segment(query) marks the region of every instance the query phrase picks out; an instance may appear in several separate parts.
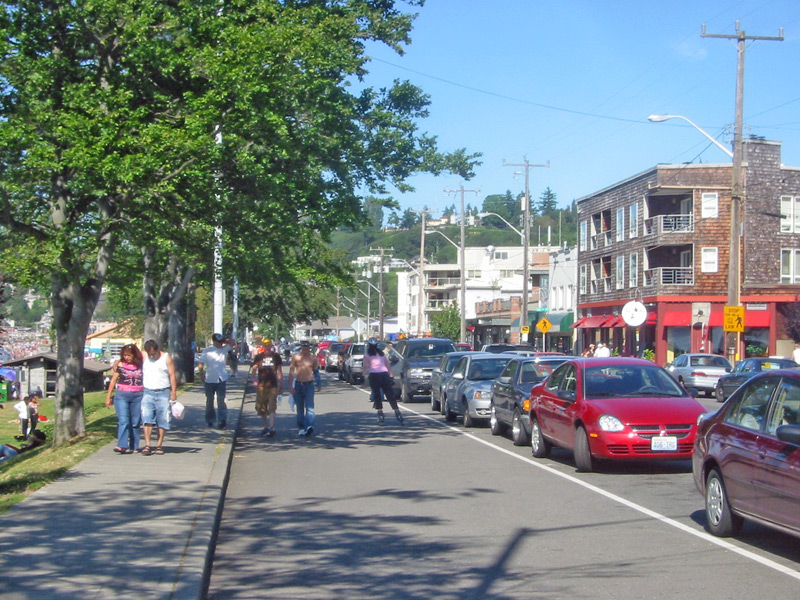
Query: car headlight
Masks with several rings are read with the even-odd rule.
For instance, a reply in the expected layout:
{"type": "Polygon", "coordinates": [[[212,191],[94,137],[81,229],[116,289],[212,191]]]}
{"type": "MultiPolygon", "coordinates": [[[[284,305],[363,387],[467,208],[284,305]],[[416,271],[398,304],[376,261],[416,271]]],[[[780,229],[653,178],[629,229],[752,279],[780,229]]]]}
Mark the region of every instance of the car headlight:
{"type": "Polygon", "coordinates": [[[603,431],[610,432],[617,432],[623,430],[624,426],[622,422],[617,418],[611,415],[602,415],[598,420],[598,424],[603,431]]]}
{"type": "Polygon", "coordinates": [[[476,399],[488,398],[490,397],[490,393],[488,391],[476,390],[474,393],[473,397],[476,399]]]}
{"type": "Polygon", "coordinates": [[[411,377],[420,377],[424,376],[425,371],[423,370],[425,369],[410,369],[407,374],[411,377]]]}

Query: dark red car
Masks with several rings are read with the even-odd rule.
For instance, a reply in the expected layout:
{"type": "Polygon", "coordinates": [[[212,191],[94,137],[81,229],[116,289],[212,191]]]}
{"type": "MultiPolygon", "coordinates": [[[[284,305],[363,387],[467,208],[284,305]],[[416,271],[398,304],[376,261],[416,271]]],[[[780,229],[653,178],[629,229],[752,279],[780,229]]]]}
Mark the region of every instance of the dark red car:
{"type": "Polygon", "coordinates": [[[690,458],[694,447],[698,416],[706,409],[674,381],[664,369],[647,360],[611,357],[607,358],[577,358],[569,360],[557,367],[547,379],[532,388],[530,398],[530,424],[532,452],[535,457],[547,457],[553,444],[573,451],[577,468],[582,471],[593,471],[597,460],[669,460],[690,458]]]}
{"type": "Polygon", "coordinates": [[[800,537],[800,370],[788,369],[760,373],[744,383],[717,412],[702,416],[699,423],[693,459],[693,473],[696,486],[704,496],[708,531],[719,536],[729,536],[738,532],[746,518],[800,537]]]}

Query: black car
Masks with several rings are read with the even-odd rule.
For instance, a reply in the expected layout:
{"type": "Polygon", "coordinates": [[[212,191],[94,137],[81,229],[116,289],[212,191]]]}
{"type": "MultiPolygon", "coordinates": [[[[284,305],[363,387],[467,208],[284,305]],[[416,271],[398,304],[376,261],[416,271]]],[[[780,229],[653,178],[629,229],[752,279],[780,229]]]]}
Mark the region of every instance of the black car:
{"type": "Polygon", "coordinates": [[[718,402],[723,402],[735,392],[743,383],[759,373],[765,371],[790,368],[795,368],[799,366],[795,361],[780,357],[776,358],[756,357],[754,358],[748,358],[737,363],[733,370],[729,373],[720,377],[716,384],[714,392],[716,398],[718,402]]]}
{"type": "Polygon", "coordinates": [[[413,338],[400,340],[394,348],[395,354],[391,354],[390,359],[394,379],[395,393],[400,395],[401,399],[406,402],[412,402],[415,395],[429,396],[431,393],[431,375],[433,370],[445,354],[456,351],[454,344],[451,339],[441,338],[413,338]]]}
{"type": "Polygon", "coordinates": [[[529,412],[528,400],[533,386],[547,377],[556,367],[571,357],[565,356],[523,357],[515,358],[508,363],[498,379],[494,381],[491,394],[490,417],[490,427],[493,435],[502,435],[510,426],[514,444],[518,446],[527,445],[530,441],[529,421],[527,417],[529,412]]]}

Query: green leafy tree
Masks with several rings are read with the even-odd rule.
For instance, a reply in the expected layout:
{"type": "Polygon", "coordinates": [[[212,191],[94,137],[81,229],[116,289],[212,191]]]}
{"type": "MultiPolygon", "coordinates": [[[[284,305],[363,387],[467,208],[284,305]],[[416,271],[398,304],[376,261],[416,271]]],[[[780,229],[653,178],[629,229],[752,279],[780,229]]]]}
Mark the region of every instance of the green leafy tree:
{"type": "Polygon", "coordinates": [[[448,338],[454,340],[459,340],[460,336],[461,315],[457,304],[449,304],[441,310],[431,315],[431,330],[434,337],[439,337],[448,338]]]}
{"type": "Polygon", "coordinates": [[[551,216],[557,209],[557,195],[548,187],[543,191],[536,208],[539,215],[544,215],[551,216]]]}
{"type": "Polygon", "coordinates": [[[195,275],[208,283],[215,273],[209,256],[216,228],[222,227],[222,255],[228,286],[235,275],[244,284],[256,265],[271,272],[271,291],[285,274],[294,288],[306,285],[315,262],[281,264],[282,249],[297,246],[304,261],[336,227],[366,222],[359,191],[385,196],[388,183],[402,191],[411,189],[405,179],[418,172],[453,172],[469,178],[477,157],[460,150],[445,155],[436,149],[436,139],[418,131],[419,120],[427,115],[428,97],[417,88],[401,80],[384,89],[365,88],[355,95],[346,83],[367,77],[365,43],[381,42],[399,51],[408,40],[413,18],[385,0],[289,3],[265,0],[221,6],[217,0],[177,0],[171,3],[135,0],[77,0],[73,2],[9,4],[1,18],[0,107],[0,236],[4,267],[24,286],[48,285],[58,352],[54,441],[61,444],[84,432],[82,384],[83,345],[91,318],[109,274],[121,245],[129,256],[151,262],[125,274],[144,277],[146,269],[164,269],[166,313],[146,316],[169,319],[184,303],[178,299],[195,275]]]}

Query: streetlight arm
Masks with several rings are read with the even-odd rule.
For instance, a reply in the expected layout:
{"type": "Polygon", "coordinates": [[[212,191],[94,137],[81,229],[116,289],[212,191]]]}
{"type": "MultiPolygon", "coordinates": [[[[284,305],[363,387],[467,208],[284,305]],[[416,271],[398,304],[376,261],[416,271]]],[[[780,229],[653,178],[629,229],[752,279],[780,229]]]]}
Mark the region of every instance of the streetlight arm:
{"type": "Polygon", "coordinates": [[[495,216],[501,220],[518,235],[523,238],[524,234],[521,232],[508,221],[500,215],[496,213],[492,212],[483,212],[476,215],[480,218],[484,218],[488,216],[495,216]]]}
{"type": "Polygon", "coordinates": [[[682,119],[688,123],[713,143],[727,155],[731,158],[733,158],[733,152],[728,149],[716,139],[689,119],[680,115],[649,115],[648,120],[652,122],[661,122],[675,118],[682,119]]]}
{"type": "Polygon", "coordinates": [[[451,244],[455,247],[460,250],[461,248],[459,244],[457,244],[442,232],[437,230],[426,230],[423,232],[427,235],[428,234],[436,233],[442,236],[443,237],[451,244]]]}

